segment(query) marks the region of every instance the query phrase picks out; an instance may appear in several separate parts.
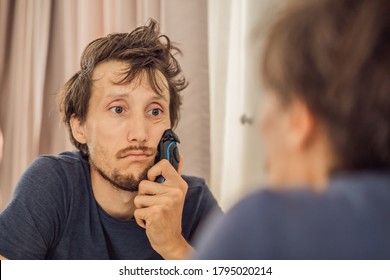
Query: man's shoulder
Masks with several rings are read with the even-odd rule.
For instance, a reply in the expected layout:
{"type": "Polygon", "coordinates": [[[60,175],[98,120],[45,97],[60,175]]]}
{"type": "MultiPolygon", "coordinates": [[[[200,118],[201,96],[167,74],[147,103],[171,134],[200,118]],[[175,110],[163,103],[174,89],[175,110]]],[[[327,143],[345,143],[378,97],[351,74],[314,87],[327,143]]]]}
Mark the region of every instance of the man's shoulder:
{"type": "Polygon", "coordinates": [[[182,177],[186,182],[187,183],[189,188],[207,188],[206,180],[200,177],[186,175],[182,175],[182,177]]]}
{"type": "Polygon", "coordinates": [[[33,170],[51,171],[50,173],[54,172],[57,170],[62,172],[75,174],[79,170],[83,170],[88,164],[87,160],[83,158],[79,152],[75,151],[66,151],[59,154],[43,154],[36,158],[32,163],[30,167],[33,170]]]}
{"type": "Polygon", "coordinates": [[[258,215],[259,213],[263,213],[268,215],[272,215],[272,211],[279,213],[279,216],[283,212],[287,205],[291,205],[297,203],[298,205],[302,205],[298,201],[306,200],[306,194],[301,192],[290,192],[286,193],[276,192],[272,190],[262,187],[262,188],[249,193],[239,200],[233,205],[229,211],[230,215],[242,215],[243,212],[246,215],[258,215]],[[268,211],[264,211],[265,208],[268,211]]]}
{"type": "Polygon", "coordinates": [[[182,178],[188,183],[188,188],[186,198],[185,208],[190,208],[193,214],[193,207],[197,207],[199,209],[206,209],[205,212],[207,212],[214,208],[218,208],[220,210],[218,203],[215,198],[212,192],[207,185],[205,179],[198,177],[194,176],[182,175],[182,178]]]}
{"type": "Polygon", "coordinates": [[[203,259],[219,259],[224,258],[231,259],[248,259],[283,258],[283,252],[278,251],[280,246],[286,248],[287,253],[290,249],[291,243],[301,242],[303,238],[308,236],[305,230],[313,225],[312,216],[315,208],[310,206],[311,202],[311,197],[317,197],[314,195],[303,191],[285,192],[277,192],[270,190],[261,189],[248,194],[233,205],[221,219],[215,221],[205,239],[210,238],[206,243],[202,245],[198,258],[203,259]]]}
{"type": "Polygon", "coordinates": [[[204,179],[199,177],[194,176],[182,175],[182,177],[186,182],[188,186],[187,195],[187,201],[190,200],[201,200],[205,198],[213,197],[213,196],[208,187],[204,179]]]}
{"type": "MultiPolygon", "coordinates": [[[[320,193],[303,189],[297,189],[286,191],[275,191],[267,188],[250,193],[238,202],[231,210],[229,214],[235,220],[242,216],[251,217],[256,220],[271,223],[273,227],[280,227],[280,229],[293,231],[317,228],[331,228],[336,229],[348,223],[353,227],[365,222],[367,217],[360,214],[366,212],[376,212],[385,211],[390,208],[386,202],[390,199],[390,192],[388,187],[390,180],[382,180],[375,178],[368,180],[359,177],[353,180],[338,180],[337,184],[331,183],[326,190],[320,193]]],[[[247,221],[251,221],[250,217],[247,221]]]]}
{"type": "Polygon", "coordinates": [[[277,191],[267,188],[260,190],[246,196],[240,204],[240,207],[250,208],[260,210],[257,208],[268,209],[266,212],[274,211],[276,214],[286,212],[289,217],[292,213],[299,214],[295,216],[300,218],[304,217],[319,218],[323,215],[326,219],[329,215],[334,214],[339,217],[361,211],[371,207],[377,208],[382,207],[387,207],[389,203],[379,203],[381,197],[386,202],[390,197],[390,192],[388,187],[390,184],[390,174],[380,174],[365,173],[361,174],[347,176],[340,176],[331,179],[324,191],[320,192],[312,191],[307,188],[297,188],[286,191],[277,191]]]}
{"type": "Polygon", "coordinates": [[[201,254],[200,258],[221,258],[221,256],[234,258],[275,259],[354,258],[365,258],[373,256],[372,252],[381,250],[390,230],[386,223],[390,218],[388,202],[390,198],[389,179],[372,176],[365,180],[361,175],[353,179],[349,178],[339,179],[331,183],[325,191],[321,193],[300,189],[276,191],[266,187],[248,194],[233,206],[221,220],[216,225],[217,231],[216,237],[204,245],[205,254],[201,254]],[[365,242],[376,238],[380,241],[373,243],[365,242]]]}
{"type": "Polygon", "coordinates": [[[36,161],[43,162],[57,162],[60,164],[65,164],[82,163],[87,162],[86,159],[81,156],[80,152],[76,151],[65,151],[57,155],[51,154],[44,154],[39,156],[36,161]]]}
{"type": "Polygon", "coordinates": [[[83,160],[80,154],[76,152],[64,152],[57,155],[51,155],[47,154],[41,155],[34,160],[24,172],[19,180],[17,186],[22,189],[27,188],[32,184],[38,187],[53,186],[68,184],[68,178],[80,178],[80,175],[87,172],[87,162],[83,160]]]}
{"type": "Polygon", "coordinates": [[[266,189],[257,190],[249,194],[242,199],[232,208],[233,212],[244,212],[248,215],[252,214],[258,217],[260,215],[271,216],[269,217],[275,216],[281,218],[291,219],[291,215],[292,213],[301,218],[312,215],[316,212],[319,213],[323,210],[326,212],[324,208],[328,208],[332,207],[332,204],[337,204],[337,198],[327,194],[321,194],[305,190],[277,191],[266,189]]]}
{"type": "Polygon", "coordinates": [[[83,177],[82,174],[88,174],[88,162],[77,152],[64,152],[57,155],[49,154],[42,154],[33,161],[20,178],[18,185],[23,186],[31,184],[41,186],[64,185],[69,183],[69,178],[73,178],[79,180],[83,177]]]}

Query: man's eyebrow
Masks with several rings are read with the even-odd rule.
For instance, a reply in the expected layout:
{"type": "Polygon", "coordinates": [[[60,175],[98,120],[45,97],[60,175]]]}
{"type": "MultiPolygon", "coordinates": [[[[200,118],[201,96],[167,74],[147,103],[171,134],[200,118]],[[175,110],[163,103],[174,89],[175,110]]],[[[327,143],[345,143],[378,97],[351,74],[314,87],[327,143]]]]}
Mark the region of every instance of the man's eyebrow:
{"type": "Polygon", "coordinates": [[[104,96],[105,99],[114,98],[125,98],[129,96],[129,93],[111,93],[104,96]]]}
{"type": "MultiPolygon", "coordinates": [[[[111,93],[104,96],[105,99],[120,98],[125,98],[129,97],[130,93],[111,93]]],[[[154,93],[152,97],[151,96],[151,100],[156,100],[154,101],[163,100],[167,102],[168,102],[167,94],[164,94],[154,93]]]]}

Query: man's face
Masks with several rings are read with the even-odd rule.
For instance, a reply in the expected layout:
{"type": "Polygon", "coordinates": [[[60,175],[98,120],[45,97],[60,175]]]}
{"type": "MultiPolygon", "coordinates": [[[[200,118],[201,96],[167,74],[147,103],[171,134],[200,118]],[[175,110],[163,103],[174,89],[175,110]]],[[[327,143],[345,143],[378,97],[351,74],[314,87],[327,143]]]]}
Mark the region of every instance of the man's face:
{"type": "Polygon", "coordinates": [[[117,61],[109,61],[98,65],[94,70],[92,78],[93,82],[91,96],[86,121],[82,125],[85,132],[85,139],[88,146],[92,173],[98,174],[118,188],[130,191],[137,191],[139,182],[144,179],[149,168],[153,165],[156,154],[156,148],[163,133],[166,129],[170,128],[169,93],[166,87],[166,81],[162,74],[158,73],[158,78],[161,82],[162,93],[157,93],[151,88],[147,78],[142,75],[127,85],[116,85],[112,82],[120,81],[120,74],[128,64],[117,61]]]}
{"type": "Polygon", "coordinates": [[[274,93],[269,92],[264,95],[260,110],[261,114],[260,121],[260,128],[265,147],[266,158],[265,161],[265,170],[268,180],[271,185],[283,185],[288,179],[288,173],[290,165],[289,156],[290,152],[288,142],[288,108],[283,106],[274,93]]]}

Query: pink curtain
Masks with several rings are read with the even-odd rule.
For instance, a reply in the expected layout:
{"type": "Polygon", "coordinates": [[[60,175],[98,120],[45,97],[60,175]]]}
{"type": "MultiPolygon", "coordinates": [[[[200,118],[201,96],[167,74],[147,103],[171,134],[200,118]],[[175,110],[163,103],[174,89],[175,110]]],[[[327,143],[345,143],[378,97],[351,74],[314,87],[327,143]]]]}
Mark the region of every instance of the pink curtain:
{"type": "Polygon", "coordinates": [[[50,153],[58,153],[64,150],[74,149],[69,142],[66,130],[59,119],[56,101],[56,94],[60,88],[71,75],[78,70],[81,52],[88,43],[96,38],[114,32],[129,32],[137,26],[144,24],[150,16],[160,22],[161,28],[172,40],[178,42],[185,55],[179,60],[186,75],[190,81],[190,85],[184,94],[184,102],[181,121],[177,130],[182,142],[180,149],[185,157],[184,173],[203,177],[208,181],[210,174],[210,153],[208,71],[207,32],[207,0],[190,1],[172,0],[53,0],[0,0],[0,124],[4,137],[4,145],[3,158],[0,164],[0,212],[8,204],[16,184],[21,175],[34,158],[41,154],[50,153]]]}

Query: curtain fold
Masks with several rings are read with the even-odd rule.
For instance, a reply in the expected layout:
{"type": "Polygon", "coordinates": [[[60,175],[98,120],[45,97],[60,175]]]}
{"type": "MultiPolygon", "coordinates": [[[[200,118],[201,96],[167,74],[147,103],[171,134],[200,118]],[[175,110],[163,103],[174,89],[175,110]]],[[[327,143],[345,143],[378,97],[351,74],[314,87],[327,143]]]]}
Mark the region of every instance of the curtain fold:
{"type": "Polygon", "coordinates": [[[0,29],[7,31],[3,42],[6,42],[3,50],[5,59],[1,66],[2,77],[1,82],[1,123],[4,135],[4,153],[3,162],[0,167],[1,181],[1,194],[3,206],[7,201],[13,190],[10,186],[14,183],[31,160],[39,151],[39,136],[41,127],[43,87],[45,78],[51,7],[51,1],[42,0],[32,1],[2,1],[2,5],[6,6],[11,13],[7,15],[6,26],[0,29]]]}
{"type": "Polygon", "coordinates": [[[171,39],[183,51],[183,55],[178,57],[185,76],[189,80],[189,85],[183,94],[184,99],[183,102],[180,121],[176,131],[181,141],[179,148],[184,157],[183,173],[185,174],[203,177],[213,191],[213,187],[209,182],[210,174],[210,122],[208,62],[208,31],[207,0],[187,1],[175,0],[162,1],[161,10],[162,17],[161,22],[162,31],[167,34],[172,34],[171,39]]]}

